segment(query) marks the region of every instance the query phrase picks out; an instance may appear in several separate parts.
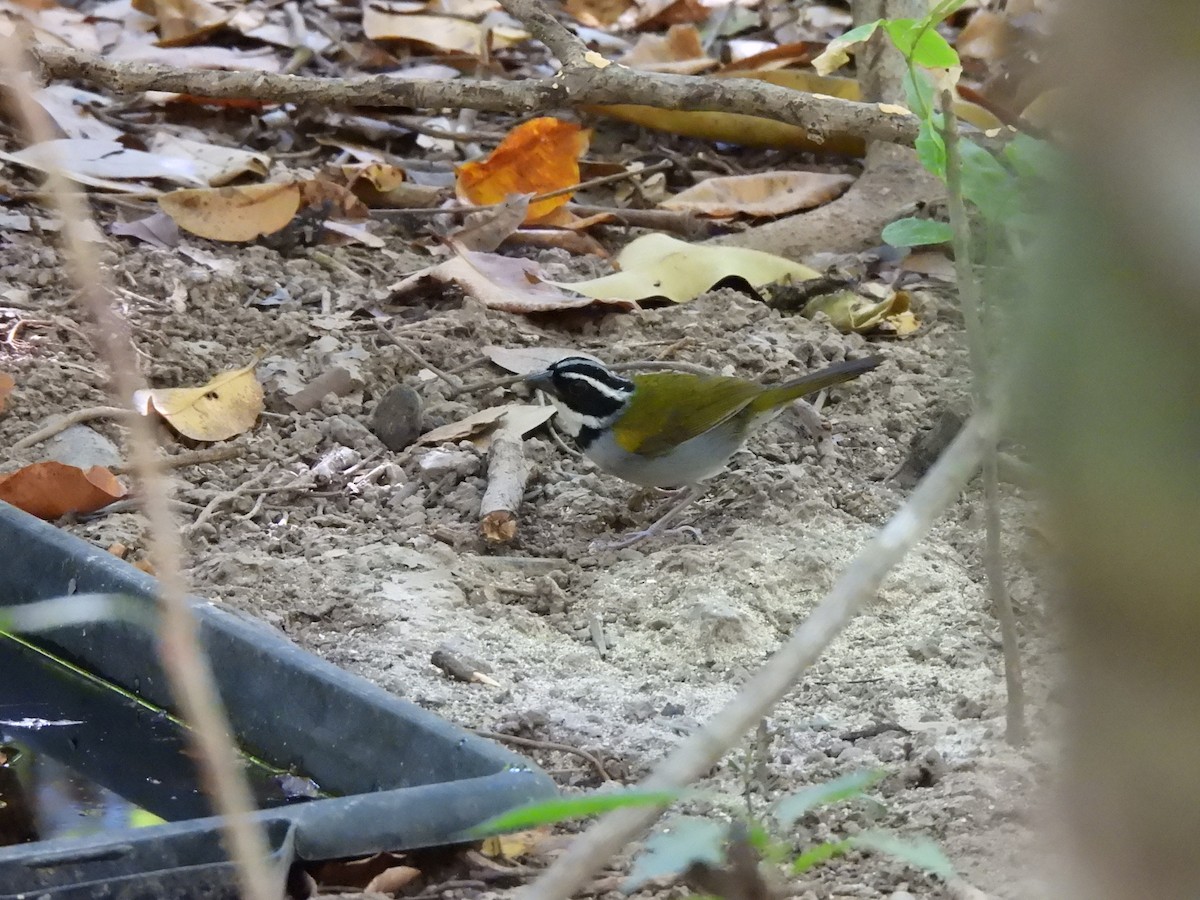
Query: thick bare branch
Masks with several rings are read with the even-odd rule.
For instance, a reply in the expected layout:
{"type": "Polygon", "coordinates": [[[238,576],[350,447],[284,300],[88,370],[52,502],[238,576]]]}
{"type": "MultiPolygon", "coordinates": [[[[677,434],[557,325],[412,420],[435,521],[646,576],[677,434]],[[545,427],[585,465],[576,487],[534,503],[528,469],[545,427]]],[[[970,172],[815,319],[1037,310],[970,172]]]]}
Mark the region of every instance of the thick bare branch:
{"type": "MultiPolygon", "coordinates": [[[[871,140],[912,145],[917,133],[918,120],[899,109],[794,91],[751,79],[720,79],[639,72],[614,63],[601,68],[583,57],[594,58],[561,25],[554,23],[571,41],[547,28],[543,33],[570,60],[554,78],[507,81],[406,81],[380,76],[325,78],[254,72],[175,68],[147,62],[111,61],[81,51],[40,45],[31,49],[43,78],[80,80],[121,93],[168,91],[221,99],[250,98],[266,102],[311,103],[329,107],[390,107],[426,109],[463,108],[521,113],[542,112],[606,104],[639,104],[671,109],[736,112],[773,119],[805,128],[816,140],[831,133],[849,133],[871,140]]],[[[536,33],[541,18],[525,23],[536,33]]]]}

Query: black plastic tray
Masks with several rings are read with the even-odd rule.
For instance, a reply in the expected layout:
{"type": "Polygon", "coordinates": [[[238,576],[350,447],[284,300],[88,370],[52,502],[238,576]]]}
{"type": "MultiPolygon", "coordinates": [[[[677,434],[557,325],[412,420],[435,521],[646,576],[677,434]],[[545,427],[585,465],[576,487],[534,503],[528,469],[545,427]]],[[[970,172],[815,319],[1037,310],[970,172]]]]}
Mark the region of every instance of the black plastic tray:
{"type": "MultiPolygon", "coordinates": [[[[461,842],[466,829],[515,806],[555,794],[553,782],[530,762],[303,651],[267,624],[203,599],[192,600],[202,635],[238,744],[274,766],[303,772],[336,797],[263,810],[256,814],[265,825],[282,881],[291,862],[318,860],[461,842]]],[[[83,838],[57,839],[0,848],[0,898],[31,896],[57,900],[84,898],[187,898],[232,896],[233,871],[220,845],[217,818],[207,817],[83,838]]],[[[154,604],[155,579],[86,542],[0,502],[0,607],[78,593],[122,593],[154,604]]],[[[156,661],[154,636],[132,624],[109,621],[45,632],[31,639],[53,653],[168,710],[173,708],[165,677],[156,661]]]]}

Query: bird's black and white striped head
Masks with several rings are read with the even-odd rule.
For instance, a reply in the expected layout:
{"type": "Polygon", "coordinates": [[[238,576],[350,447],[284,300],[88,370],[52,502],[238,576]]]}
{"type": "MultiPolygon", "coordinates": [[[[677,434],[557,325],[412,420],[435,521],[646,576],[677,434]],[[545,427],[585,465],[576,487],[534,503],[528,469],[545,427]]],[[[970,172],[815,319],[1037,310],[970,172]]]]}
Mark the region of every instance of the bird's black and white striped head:
{"type": "Polygon", "coordinates": [[[558,411],[558,420],[564,430],[584,448],[603,430],[612,425],[624,410],[634,392],[635,387],[632,381],[621,377],[594,360],[583,357],[567,357],[554,363],[544,371],[528,377],[528,382],[550,395],[558,411]]]}

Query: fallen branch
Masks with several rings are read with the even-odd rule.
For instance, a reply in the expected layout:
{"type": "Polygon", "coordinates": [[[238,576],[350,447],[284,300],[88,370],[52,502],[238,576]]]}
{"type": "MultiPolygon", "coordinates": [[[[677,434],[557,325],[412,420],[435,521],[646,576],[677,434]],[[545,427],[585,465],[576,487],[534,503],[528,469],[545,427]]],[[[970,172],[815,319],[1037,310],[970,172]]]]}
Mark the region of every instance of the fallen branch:
{"type": "Polygon", "coordinates": [[[12,450],[20,450],[33,446],[46,440],[77,424],[102,418],[128,418],[138,414],[129,408],[108,406],[97,406],[81,409],[54,419],[51,423],[12,444],[12,450]]]}
{"type": "MultiPolygon", "coordinates": [[[[652,770],[641,786],[648,790],[679,790],[705,773],[788,692],[825,649],[876,594],[886,575],[922,538],[970,480],[999,431],[996,415],[975,415],[902,506],[844,571],[825,597],[785,643],[726,706],[652,770]]],[[[626,843],[648,827],[663,813],[659,808],[629,808],[609,813],[577,840],[522,896],[524,900],[565,900],[626,843]]]]}
{"type": "Polygon", "coordinates": [[[607,104],[636,104],[668,109],[733,112],[764,117],[806,128],[815,141],[830,133],[848,133],[867,139],[912,145],[920,126],[916,118],[899,108],[799,92],[751,79],[718,79],[650,73],[611,63],[589,49],[534,0],[504,0],[503,6],[552,51],[563,68],[552,78],[505,81],[405,81],[383,75],[345,78],[324,78],[265,73],[176,68],[147,62],[113,61],[76,50],[42,45],[31,48],[43,78],[77,80],[125,94],[149,91],[168,91],[222,99],[251,99],[276,103],[314,104],[323,107],[393,107],[423,109],[470,109],[524,113],[607,104]]]}
{"type": "Polygon", "coordinates": [[[488,485],[481,501],[480,516],[480,530],[487,543],[493,545],[509,543],[516,537],[518,529],[517,516],[531,471],[531,467],[524,453],[524,444],[520,431],[501,427],[494,435],[490,447],[487,473],[488,485]]]}

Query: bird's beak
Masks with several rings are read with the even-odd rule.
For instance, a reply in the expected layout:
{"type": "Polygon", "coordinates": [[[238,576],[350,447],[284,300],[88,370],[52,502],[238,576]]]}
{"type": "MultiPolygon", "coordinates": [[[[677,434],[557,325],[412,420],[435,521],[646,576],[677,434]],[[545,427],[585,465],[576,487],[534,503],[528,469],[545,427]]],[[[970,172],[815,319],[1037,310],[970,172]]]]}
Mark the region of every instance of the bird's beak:
{"type": "Polygon", "coordinates": [[[526,377],[525,382],[535,388],[549,392],[552,382],[549,370],[544,370],[532,374],[526,377]]]}

